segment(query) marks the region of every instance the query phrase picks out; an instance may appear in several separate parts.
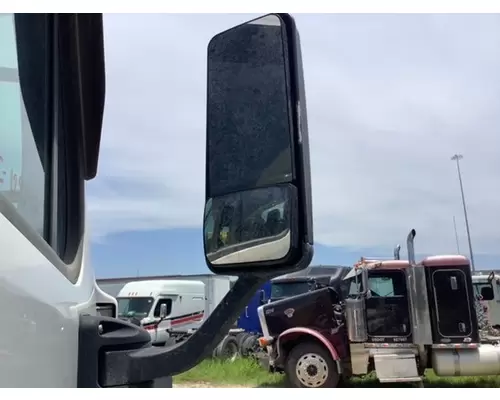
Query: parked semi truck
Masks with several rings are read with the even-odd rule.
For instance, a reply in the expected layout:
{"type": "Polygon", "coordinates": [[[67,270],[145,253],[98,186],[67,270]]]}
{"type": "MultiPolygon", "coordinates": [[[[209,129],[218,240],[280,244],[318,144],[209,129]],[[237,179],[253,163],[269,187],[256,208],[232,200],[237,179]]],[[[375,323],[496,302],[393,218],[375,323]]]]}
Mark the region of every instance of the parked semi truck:
{"type": "Polygon", "coordinates": [[[485,335],[478,325],[469,259],[462,256],[433,256],[416,263],[413,244],[416,230],[412,230],[407,239],[409,260],[361,260],[342,280],[341,284],[346,290],[337,291],[331,287],[317,290],[261,306],[258,311],[264,335],[259,342],[268,352],[271,366],[277,371],[283,371],[294,387],[336,387],[345,379],[374,371],[381,382],[415,382],[421,385],[425,369],[430,368],[439,376],[496,375],[500,373],[500,337],[485,335]]]}
{"type": "Polygon", "coordinates": [[[146,280],[144,281],[136,281],[127,283],[120,291],[117,296],[118,308],[118,317],[127,320],[135,322],[150,333],[152,345],[163,346],[167,344],[174,344],[189,336],[200,327],[205,318],[206,296],[205,285],[202,281],[188,280],[146,280]],[[161,313],[162,304],[165,308],[165,312],[161,313]]]}

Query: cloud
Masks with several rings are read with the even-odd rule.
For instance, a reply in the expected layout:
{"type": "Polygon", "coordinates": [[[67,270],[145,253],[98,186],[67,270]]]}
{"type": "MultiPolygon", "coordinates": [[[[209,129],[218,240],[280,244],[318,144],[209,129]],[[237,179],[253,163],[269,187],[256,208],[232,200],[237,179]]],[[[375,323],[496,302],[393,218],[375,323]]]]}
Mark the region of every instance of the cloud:
{"type": "MultiPolygon", "coordinates": [[[[466,241],[456,167],[449,158],[456,152],[465,154],[461,164],[474,249],[478,253],[499,254],[500,229],[495,222],[500,215],[500,51],[500,17],[496,15],[323,15],[300,14],[295,17],[301,34],[307,95],[313,186],[315,240],[322,244],[349,248],[388,247],[403,241],[411,227],[417,230],[418,250],[427,253],[450,253],[456,250],[452,220],[456,215],[462,250],[466,241]]],[[[89,184],[89,208],[94,239],[116,232],[201,226],[203,212],[206,78],[206,47],[213,34],[249,19],[252,15],[123,15],[105,15],[105,35],[107,78],[107,97],[99,177],[89,184]]]]}

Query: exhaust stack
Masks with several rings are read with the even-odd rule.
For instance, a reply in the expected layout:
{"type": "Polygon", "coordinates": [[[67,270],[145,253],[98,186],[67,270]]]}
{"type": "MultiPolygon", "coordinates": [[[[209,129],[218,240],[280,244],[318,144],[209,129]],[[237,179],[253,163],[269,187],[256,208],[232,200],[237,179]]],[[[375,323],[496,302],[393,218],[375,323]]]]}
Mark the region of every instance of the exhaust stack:
{"type": "Polygon", "coordinates": [[[399,244],[395,247],[394,252],[394,259],[396,260],[400,260],[400,254],[401,246],[399,244]]]}
{"type": "Polygon", "coordinates": [[[410,265],[414,266],[415,264],[415,258],[414,243],[414,239],[416,235],[416,233],[415,229],[412,229],[408,235],[407,240],[407,246],[408,258],[410,265]]]}

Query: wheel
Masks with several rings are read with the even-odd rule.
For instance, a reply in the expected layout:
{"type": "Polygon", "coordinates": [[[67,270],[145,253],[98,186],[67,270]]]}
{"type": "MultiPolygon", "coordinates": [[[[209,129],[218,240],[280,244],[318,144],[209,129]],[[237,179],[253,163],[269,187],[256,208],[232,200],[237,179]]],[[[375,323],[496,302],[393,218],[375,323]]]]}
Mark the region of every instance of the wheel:
{"type": "Polygon", "coordinates": [[[297,345],[290,351],[285,362],[285,373],[292,387],[303,388],[331,388],[338,387],[340,379],[336,363],[332,358],[327,349],[318,344],[310,342],[304,342],[297,345]]]}
{"type": "Polygon", "coordinates": [[[254,335],[248,335],[242,342],[240,346],[240,354],[245,357],[251,356],[258,348],[258,338],[254,335]]]}
{"type": "Polygon", "coordinates": [[[238,333],[235,337],[238,345],[238,349],[239,353],[241,356],[245,356],[245,353],[243,349],[243,344],[248,337],[252,335],[247,332],[240,332],[242,333],[238,333]]]}
{"type": "Polygon", "coordinates": [[[233,361],[238,355],[238,345],[237,341],[235,337],[231,335],[227,335],[219,344],[214,351],[213,356],[224,360],[233,361]]]}

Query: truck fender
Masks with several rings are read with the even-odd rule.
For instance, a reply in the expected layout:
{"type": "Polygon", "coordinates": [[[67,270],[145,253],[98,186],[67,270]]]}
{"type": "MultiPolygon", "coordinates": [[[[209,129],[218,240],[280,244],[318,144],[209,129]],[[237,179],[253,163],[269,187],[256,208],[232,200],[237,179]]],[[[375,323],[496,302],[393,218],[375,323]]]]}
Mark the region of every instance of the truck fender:
{"type": "Polygon", "coordinates": [[[277,340],[276,347],[278,354],[278,359],[282,354],[282,347],[286,342],[302,337],[311,336],[318,340],[329,352],[333,359],[336,363],[339,374],[342,374],[340,359],[337,351],[334,345],[321,333],[314,329],[302,327],[294,327],[286,330],[280,334],[277,340]]]}

